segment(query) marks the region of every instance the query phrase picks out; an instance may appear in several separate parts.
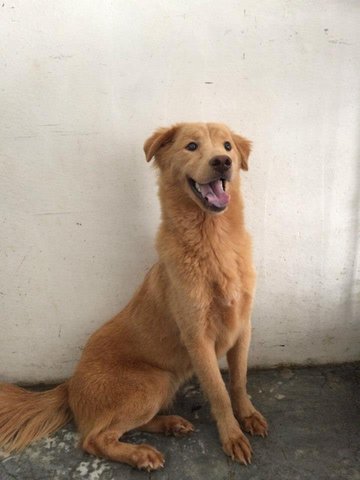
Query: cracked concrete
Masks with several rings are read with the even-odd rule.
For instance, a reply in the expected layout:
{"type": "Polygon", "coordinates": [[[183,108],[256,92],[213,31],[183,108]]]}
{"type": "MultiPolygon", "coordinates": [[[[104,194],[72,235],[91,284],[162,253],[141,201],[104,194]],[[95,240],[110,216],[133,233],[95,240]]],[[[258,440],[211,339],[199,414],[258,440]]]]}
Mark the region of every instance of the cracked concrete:
{"type": "Polygon", "coordinates": [[[251,439],[254,452],[253,464],[245,468],[233,462],[224,455],[219,443],[215,425],[211,419],[208,405],[195,382],[186,385],[178,395],[173,410],[193,422],[197,431],[189,437],[181,439],[137,432],[126,434],[127,441],[138,443],[148,442],[163,452],[166,458],[165,470],[151,473],[137,471],[127,466],[101,460],[83,453],[77,446],[77,435],[71,423],[51,438],[37,442],[18,455],[3,456],[0,465],[0,480],[135,480],[139,479],[168,480],[237,480],[311,480],[338,480],[343,479],[360,480],[360,364],[353,364],[334,367],[327,367],[254,371],[249,374],[249,392],[255,404],[269,420],[270,432],[268,439],[256,438],[251,439]]]}

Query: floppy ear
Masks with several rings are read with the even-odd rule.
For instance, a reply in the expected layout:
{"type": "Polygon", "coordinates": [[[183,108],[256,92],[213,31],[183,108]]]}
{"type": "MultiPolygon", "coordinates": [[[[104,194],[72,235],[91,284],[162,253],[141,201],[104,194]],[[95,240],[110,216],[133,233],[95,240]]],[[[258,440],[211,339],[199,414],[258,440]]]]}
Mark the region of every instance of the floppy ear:
{"type": "Polygon", "coordinates": [[[245,138],[241,136],[236,134],[232,134],[232,136],[236,146],[240,153],[241,157],[241,161],[240,168],[244,170],[248,170],[248,160],[251,150],[251,142],[245,138]]]}
{"type": "Polygon", "coordinates": [[[176,130],[176,126],[166,128],[160,128],[154,132],[152,136],[147,139],[144,144],[144,150],[146,157],[148,163],[158,151],[162,147],[171,142],[173,136],[176,130]]]}

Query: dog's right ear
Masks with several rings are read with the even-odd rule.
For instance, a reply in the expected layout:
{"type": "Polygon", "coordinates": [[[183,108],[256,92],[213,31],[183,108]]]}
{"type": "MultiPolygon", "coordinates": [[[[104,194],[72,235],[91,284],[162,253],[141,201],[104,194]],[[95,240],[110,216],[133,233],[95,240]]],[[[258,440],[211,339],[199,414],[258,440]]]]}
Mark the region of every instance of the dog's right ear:
{"type": "Polygon", "coordinates": [[[146,157],[148,163],[156,154],[160,148],[171,142],[174,135],[177,127],[173,126],[168,128],[160,128],[154,132],[152,136],[147,139],[144,144],[144,150],[146,157]]]}

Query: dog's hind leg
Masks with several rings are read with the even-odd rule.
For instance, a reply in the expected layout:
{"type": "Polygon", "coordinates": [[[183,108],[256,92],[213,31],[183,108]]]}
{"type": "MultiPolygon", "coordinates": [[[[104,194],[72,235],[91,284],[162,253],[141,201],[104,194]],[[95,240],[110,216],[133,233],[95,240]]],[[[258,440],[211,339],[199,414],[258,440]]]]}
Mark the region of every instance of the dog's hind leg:
{"type": "Polygon", "coordinates": [[[127,432],[137,429],[140,425],[149,423],[159,410],[159,407],[151,396],[147,402],[144,398],[141,398],[134,396],[121,403],[115,409],[104,411],[103,414],[93,419],[91,427],[86,428],[86,430],[79,425],[82,435],[82,448],[88,453],[114,461],[125,463],[140,469],[155,470],[163,466],[164,462],[164,458],[162,454],[150,445],[144,444],[139,445],[127,443],[120,441],[122,436],[127,432]]]}
{"type": "Polygon", "coordinates": [[[75,420],[82,437],[81,446],[88,453],[114,461],[125,463],[140,469],[155,470],[163,466],[164,458],[162,454],[150,445],[144,444],[139,445],[122,442],[121,437],[127,432],[137,429],[142,425],[149,423],[168,402],[173,393],[171,376],[166,372],[143,366],[141,372],[123,368],[117,377],[108,373],[94,377],[74,379],[73,388],[69,390],[72,395],[71,404],[75,420]],[[90,384],[93,396],[86,395],[90,384]]]}
{"type": "Polygon", "coordinates": [[[125,463],[137,468],[150,471],[163,467],[165,461],[163,455],[152,446],[145,444],[131,444],[119,441],[119,439],[124,433],[120,424],[114,424],[109,426],[106,430],[98,433],[95,430],[89,433],[82,444],[82,448],[88,453],[114,461],[125,463]]]}

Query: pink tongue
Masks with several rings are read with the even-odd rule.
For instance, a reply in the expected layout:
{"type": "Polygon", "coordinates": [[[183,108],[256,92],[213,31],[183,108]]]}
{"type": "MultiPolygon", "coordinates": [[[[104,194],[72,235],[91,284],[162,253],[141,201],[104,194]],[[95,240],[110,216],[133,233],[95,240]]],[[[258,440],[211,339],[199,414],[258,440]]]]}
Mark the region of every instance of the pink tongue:
{"type": "Polygon", "coordinates": [[[229,200],[229,195],[223,190],[222,185],[222,180],[217,180],[208,184],[199,184],[202,196],[207,199],[207,201],[213,205],[219,208],[223,208],[228,204],[229,200]]]}

